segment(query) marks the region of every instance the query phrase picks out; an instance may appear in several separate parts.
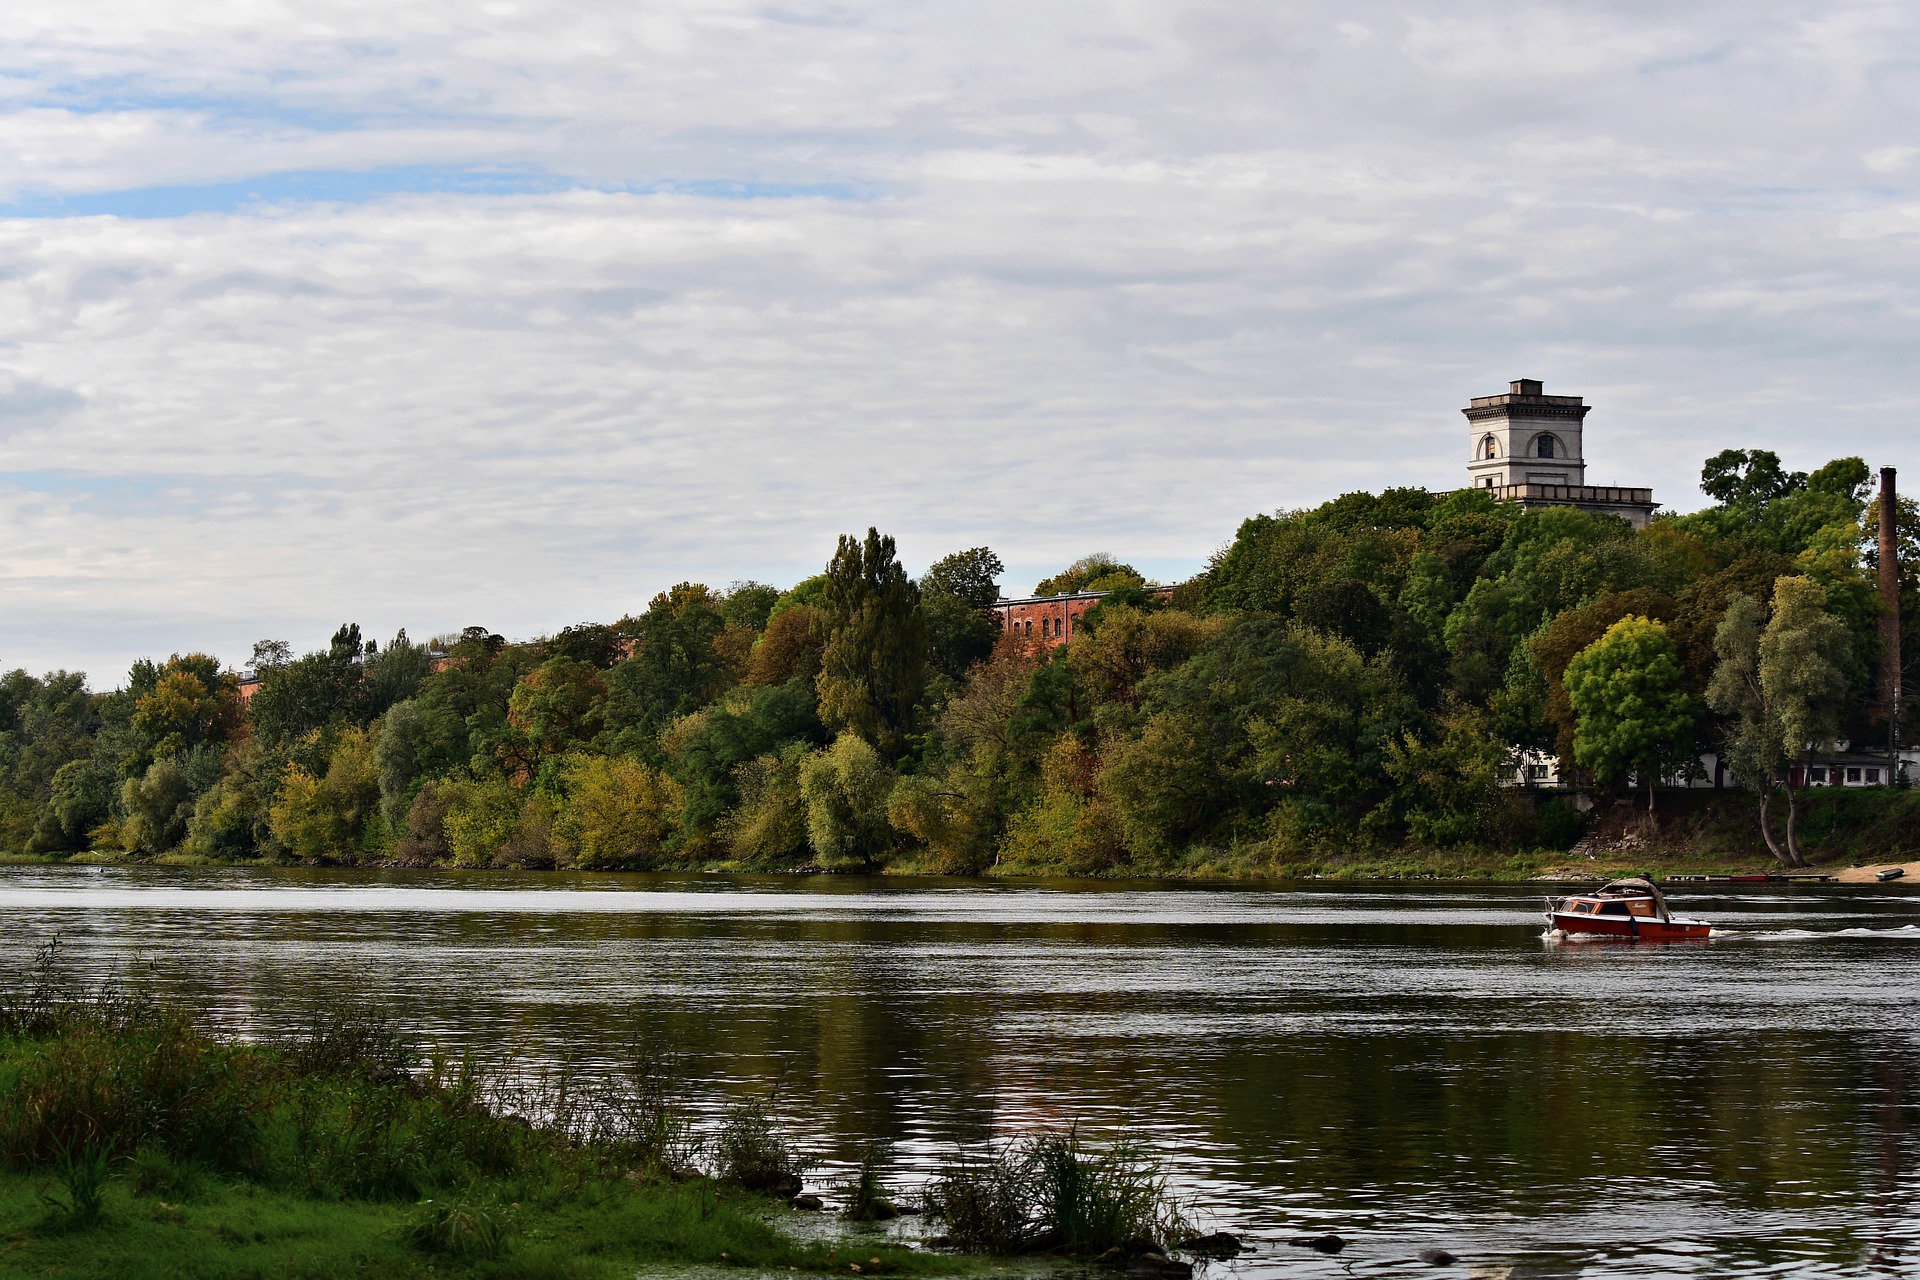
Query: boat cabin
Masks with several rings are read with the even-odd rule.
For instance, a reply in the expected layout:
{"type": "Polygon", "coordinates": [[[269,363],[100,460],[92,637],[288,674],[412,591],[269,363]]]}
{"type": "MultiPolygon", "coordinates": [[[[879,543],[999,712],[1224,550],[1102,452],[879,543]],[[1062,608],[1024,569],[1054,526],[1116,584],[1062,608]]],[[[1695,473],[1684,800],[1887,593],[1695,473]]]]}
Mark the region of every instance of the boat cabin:
{"type": "Polygon", "coordinates": [[[1563,913],[1604,916],[1625,916],[1665,920],[1669,914],[1663,895],[1649,880],[1630,878],[1611,882],[1591,894],[1568,897],[1561,909],[1563,913]]]}

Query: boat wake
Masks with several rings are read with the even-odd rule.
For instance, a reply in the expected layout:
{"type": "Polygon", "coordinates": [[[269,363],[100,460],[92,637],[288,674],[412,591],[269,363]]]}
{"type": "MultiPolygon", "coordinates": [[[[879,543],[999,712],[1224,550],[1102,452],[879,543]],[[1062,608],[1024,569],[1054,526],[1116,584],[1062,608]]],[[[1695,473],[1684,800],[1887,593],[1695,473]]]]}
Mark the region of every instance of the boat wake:
{"type": "Polygon", "coordinates": [[[1884,928],[1852,927],[1835,930],[1812,930],[1797,928],[1762,930],[1714,929],[1709,937],[1715,939],[1759,941],[1796,941],[1838,938],[1864,938],[1911,939],[1920,938],[1920,924],[1909,924],[1900,927],[1884,928]]]}
{"type": "MultiPolygon", "coordinates": [[[[1920,924],[1909,924],[1904,926],[1885,928],[1852,927],[1835,930],[1811,930],[1798,928],[1776,929],[1735,929],[1713,928],[1708,939],[1725,941],[1786,942],[1846,938],[1920,939],[1920,924]]],[[[1542,941],[1565,944],[1613,943],[1636,940],[1620,936],[1572,934],[1556,929],[1548,929],[1541,934],[1542,941]]]]}

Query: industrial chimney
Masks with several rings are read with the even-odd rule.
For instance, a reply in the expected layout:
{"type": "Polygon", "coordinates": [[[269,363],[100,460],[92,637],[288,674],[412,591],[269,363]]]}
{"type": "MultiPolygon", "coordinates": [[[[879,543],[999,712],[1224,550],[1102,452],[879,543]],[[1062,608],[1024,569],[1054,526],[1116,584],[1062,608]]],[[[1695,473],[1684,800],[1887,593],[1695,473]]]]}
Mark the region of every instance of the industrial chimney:
{"type": "Polygon", "coordinates": [[[1899,584],[1896,468],[1882,467],[1880,473],[1878,544],[1878,583],[1881,607],[1881,650],[1879,680],[1880,701],[1888,716],[1891,777],[1898,780],[1899,770],[1902,665],[1899,584]]]}

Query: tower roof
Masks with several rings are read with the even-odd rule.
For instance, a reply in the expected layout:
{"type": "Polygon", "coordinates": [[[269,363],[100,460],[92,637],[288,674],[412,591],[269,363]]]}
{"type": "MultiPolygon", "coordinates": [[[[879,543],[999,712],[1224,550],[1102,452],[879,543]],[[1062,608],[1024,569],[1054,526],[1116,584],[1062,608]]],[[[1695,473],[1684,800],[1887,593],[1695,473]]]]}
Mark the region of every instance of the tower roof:
{"type": "Polygon", "coordinates": [[[1542,381],[1530,379],[1516,379],[1511,382],[1509,393],[1473,398],[1463,414],[1472,422],[1518,415],[1530,418],[1570,418],[1576,421],[1583,420],[1589,409],[1581,396],[1545,395],[1542,381]]]}

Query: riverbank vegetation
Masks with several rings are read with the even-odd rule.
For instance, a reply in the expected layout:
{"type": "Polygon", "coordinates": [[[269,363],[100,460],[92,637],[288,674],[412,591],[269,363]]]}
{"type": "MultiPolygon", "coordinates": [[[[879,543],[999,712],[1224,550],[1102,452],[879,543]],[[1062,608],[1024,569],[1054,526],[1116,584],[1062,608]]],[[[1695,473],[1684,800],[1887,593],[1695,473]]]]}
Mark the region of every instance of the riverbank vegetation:
{"type": "MultiPolygon", "coordinates": [[[[638,613],[517,643],[477,626],[425,646],[402,634],[381,646],[346,624],[326,648],[300,656],[280,640],[254,646],[257,691],[243,703],[235,674],[200,653],[135,664],[123,689],[96,695],[72,672],[0,680],[0,849],[28,856],[583,869],[891,870],[965,874],[1270,875],[1357,864],[1502,869],[1563,852],[1591,833],[1571,799],[1531,788],[1526,752],[1551,753],[1605,799],[1635,790],[1660,825],[1657,780],[1696,769],[1700,752],[1717,750],[1751,791],[1712,802],[1748,822],[1753,838],[1728,858],[1805,860],[1807,800],[1791,768],[1812,747],[1885,741],[1871,695],[1878,639],[1867,465],[1850,457],[1798,474],[1764,451],[1728,451],[1707,462],[1702,481],[1716,505],[1636,531],[1619,519],[1563,508],[1523,509],[1472,491],[1351,493],[1314,509],[1251,518],[1192,582],[1160,590],[1111,556],[1091,556],[1047,580],[1048,589],[1109,592],[1056,648],[999,632],[984,608],[998,596],[999,559],[985,547],[946,555],[915,580],[881,533],[844,537],[824,573],[790,587],[677,585],[638,613]]],[[[1920,624],[1912,567],[1920,518],[1902,506],[1906,653],[1920,624]]],[[[1904,802],[1889,794],[1881,820],[1885,856],[1920,846],[1904,802]]]]}
{"type": "MultiPolygon", "coordinates": [[[[929,1276],[967,1271],[965,1259],[912,1246],[902,1237],[843,1231],[783,1232],[806,1162],[755,1099],[736,1100],[704,1128],[690,1099],[694,1082],[676,1078],[657,1055],[640,1054],[624,1074],[587,1079],[556,1068],[533,1075],[420,1053],[363,1001],[317,1007],[303,1033],[277,1039],[238,1039],[192,1011],[124,990],[80,991],[63,979],[54,946],[0,998],[0,1273],[109,1277],[370,1276],[615,1277],[649,1265],[929,1276]]],[[[1022,1152],[1002,1210],[1027,1226],[1020,1234],[980,1234],[958,1200],[948,1248],[1004,1255],[1043,1252],[1090,1257],[1133,1240],[1169,1247],[1184,1226],[1155,1163],[1128,1148],[1088,1146],[1072,1131],[954,1155],[954,1167],[976,1168],[1022,1152]]],[[[845,1217],[858,1223],[900,1212],[879,1196],[880,1166],[864,1169],[867,1197],[849,1196],[845,1217]]]]}

